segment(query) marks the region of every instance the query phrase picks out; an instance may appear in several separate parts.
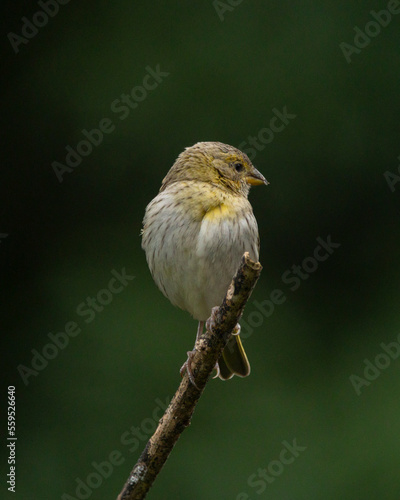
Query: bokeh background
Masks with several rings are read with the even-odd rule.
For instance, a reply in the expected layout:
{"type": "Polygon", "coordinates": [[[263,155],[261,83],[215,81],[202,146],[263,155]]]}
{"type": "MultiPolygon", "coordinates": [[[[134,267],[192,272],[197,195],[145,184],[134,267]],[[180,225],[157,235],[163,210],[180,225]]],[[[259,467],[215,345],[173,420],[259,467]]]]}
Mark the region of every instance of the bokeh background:
{"type": "MultiPolygon", "coordinates": [[[[21,34],[23,16],[30,20],[41,7],[35,2],[4,2],[3,25],[2,155],[0,231],[3,235],[0,246],[3,323],[2,342],[3,370],[2,408],[6,408],[6,387],[14,384],[17,398],[17,492],[13,498],[55,499],[76,498],[110,499],[117,496],[153,427],[152,415],[160,402],[172,397],[180,380],[179,369],[194,341],[196,323],[188,314],[172,307],[152,282],[140,244],[141,222],[146,204],[156,195],[162,179],[180,152],[197,141],[215,140],[238,146],[268,126],[276,108],[297,116],[258,151],[253,162],[272,184],[252,190],[250,197],[260,228],[263,273],[243,318],[250,326],[251,312],[276,289],[282,289],[287,300],[247,330],[245,346],[253,369],[250,378],[210,382],[187,429],[147,498],[236,499],[399,499],[400,360],[393,360],[358,396],[349,376],[363,376],[365,358],[373,362],[382,351],[380,344],[394,342],[400,332],[399,316],[400,240],[399,217],[400,183],[391,190],[383,173],[399,174],[399,139],[400,15],[396,15],[348,64],[339,44],[354,44],[355,26],[363,30],[373,18],[369,11],[387,9],[387,2],[370,1],[308,2],[242,2],[226,10],[222,4],[165,2],[140,3],[123,0],[116,2],[69,2],[16,53],[6,35],[21,34]],[[111,119],[115,129],[59,183],[52,166],[54,160],[65,164],[66,146],[76,147],[84,129],[95,129],[103,118],[111,119]],[[31,366],[32,348],[41,351],[49,341],[48,334],[63,331],[70,320],[80,325],[81,333],[25,385],[16,367],[31,366]],[[79,304],[108,286],[112,270],[123,270],[135,277],[89,324],[76,312],[79,304]],[[314,253],[317,238],[341,244],[294,292],[282,280],[282,274],[314,253]],[[168,74],[124,120],[110,108],[113,102],[143,82],[148,67],[157,68],[168,74]],[[260,469],[268,469],[280,455],[283,441],[294,442],[306,449],[271,482],[252,485],[260,469]],[[108,460],[112,451],[120,452],[120,464],[91,492],[77,494],[77,478],[96,484],[93,463],[108,460]],[[120,442],[132,426],[140,428],[139,446],[120,442]]],[[[6,451],[3,440],[2,487],[8,499],[6,451]]]]}

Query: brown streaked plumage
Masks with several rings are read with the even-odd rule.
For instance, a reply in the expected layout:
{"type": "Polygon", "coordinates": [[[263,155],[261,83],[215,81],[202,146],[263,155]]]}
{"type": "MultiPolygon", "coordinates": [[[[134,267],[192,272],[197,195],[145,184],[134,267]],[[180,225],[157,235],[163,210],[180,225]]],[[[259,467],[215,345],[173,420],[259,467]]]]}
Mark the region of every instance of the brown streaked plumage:
{"type": "MultiPolygon", "coordinates": [[[[247,156],[236,148],[217,142],[200,142],[182,152],[163,180],[159,193],[147,206],[143,223],[142,244],[152,276],[163,294],[175,305],[187,311],[199,322],[198,335],[202,331],[204,322],[210,315],[212,307],[220,305],[244,252],[249,251],[251,259],[258,260],[259,250],[259,240],[257,223],[248,199],[250,185],[269,184],[255,168],[247,156]]],[[[218,376],[225,381],[234,375],[247,376],[251,370],[239,335],[234,335],[220,358],[218,376]]],[[[190,355],[186,366],[193,382],[190,366],[190,355]]]]}

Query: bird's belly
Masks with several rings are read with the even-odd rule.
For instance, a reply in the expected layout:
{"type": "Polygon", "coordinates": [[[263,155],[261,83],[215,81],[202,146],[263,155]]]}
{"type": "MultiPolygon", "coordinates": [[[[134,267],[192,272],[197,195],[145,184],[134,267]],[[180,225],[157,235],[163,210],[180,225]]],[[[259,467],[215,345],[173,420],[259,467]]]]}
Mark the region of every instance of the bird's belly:
{"type": "Polygon", "coordinates": [[[220,305],[231,281],[238,267],[243,253],[247,250],[252,253],[252,247],[243,231],[239,231],[238,223],[229,219],[217,221],[205,219],[202,224],[196,247],[197,277],[195,288],[196,299],[191,301],[197,310],[198,319],[206,319],[210,314],[212,307],[220,305]]]}
{"type": "Polygon", "coordinates": [[[242,256],[245,251],[249,251],[252,258],[258,260],[257,237],[257,230],[249,228],[246,220],[233,222],[231,219],[216,221],[204,219],[197,231],[187,226],[186,231],[186,237],[176,234],[172,237],[171,242],[175,248],[169,257],[165,259],[165,254],[160,256],[162,261],[168,262],[167,267],[161,266],[168,272],[159,274],[162,284],[161,288],[169,299],[176,305],[188,311],[195,319],[204,320],[208,318],[213,307],[221,304],[233,276],[238,268],[242,256]]]}
{"type": "MultiPolygon", "coordinates": [[[[164,208],[161,212],[156,204],[150,206],[148,217],[149,225],[143,236],[143,245],[151,272],[159,288],[173,304],[187,311],[197,320],[206,320],[210,315],[212,307],[220,305],[224,297],[233,276],[238,268],[243,253],[249,251],[251,259],[258,260],[258,228],[253,213],[230,213],[223,207],[206,214],[201,220],[193,220],[184,210],[179,210],[164,203],[164,208]]],[[[162,202],[165,194],[160,195],[162,202]]]]}

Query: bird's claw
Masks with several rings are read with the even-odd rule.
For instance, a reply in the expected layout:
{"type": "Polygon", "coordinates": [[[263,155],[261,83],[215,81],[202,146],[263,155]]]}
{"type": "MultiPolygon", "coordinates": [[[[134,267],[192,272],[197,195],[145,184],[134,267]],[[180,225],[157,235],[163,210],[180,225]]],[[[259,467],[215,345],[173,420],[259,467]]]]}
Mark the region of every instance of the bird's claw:
{"type": "Polygon", "coordinates": [[[219,308],[220,307],[216,306],[212,308],[210,317],[207,319],[206,324],[206,329],[207,331],[211,331],[214,327],[216,322],[216,318],[219,308]]]}
{"type": "Polygon", "coordinates": [[[196,389],[200,390],[195,381],[195,378],[191,367],[191,363],[195,352],[194,350],[192,351],[188,351],[187,354],[188,358],[182,366],[180,370],[181,377],[183,377],[185,372],[187,372],[188,376],[189,379],[191,383],[196,389]]]}
{"type": "Polygon", "coordinates": [[[214,379],[218,378],[220,374],[220,370],[218,362],[217,362],[214,368],[216,371],[216,373],[214,377],[212,378],[214,379]]]}
{"type": "Polygon", "coordinates": [[[241,327],[239,323],[238,322],[232,332],[232,335],[237,336],[235,335],[239,335],[241,331],[241,327]]]}

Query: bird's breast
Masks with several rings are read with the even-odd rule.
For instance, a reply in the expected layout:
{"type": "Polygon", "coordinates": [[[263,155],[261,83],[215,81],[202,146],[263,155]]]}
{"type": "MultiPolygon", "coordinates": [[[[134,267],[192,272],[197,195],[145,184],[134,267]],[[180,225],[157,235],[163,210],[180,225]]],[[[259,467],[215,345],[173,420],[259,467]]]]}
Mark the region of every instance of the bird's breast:
{"type": "Polygon", "coordinates": [[[197,319],[207,319],[213,306],[220,304],[244,252],[248,251],[253,259],[258,260],[258,228],[248,199],[237,199],[228,196],[186,189],[182,185],[179,191],[165,190],[156,197],[146,211],[143,246],[146,251],[147,259],[154,278],[159,287],[172,303],[188,311],[197,319]]]}
{"type": "Polygon", "coordinates": [[[234,215],[234,211],[231,206],[230,208],[227,204],[222,203],[218,205],[209,209],[205,214],[203,219],[210,222],[217,223],[222,220],[228,217],[233,217],[234,215]]]}

